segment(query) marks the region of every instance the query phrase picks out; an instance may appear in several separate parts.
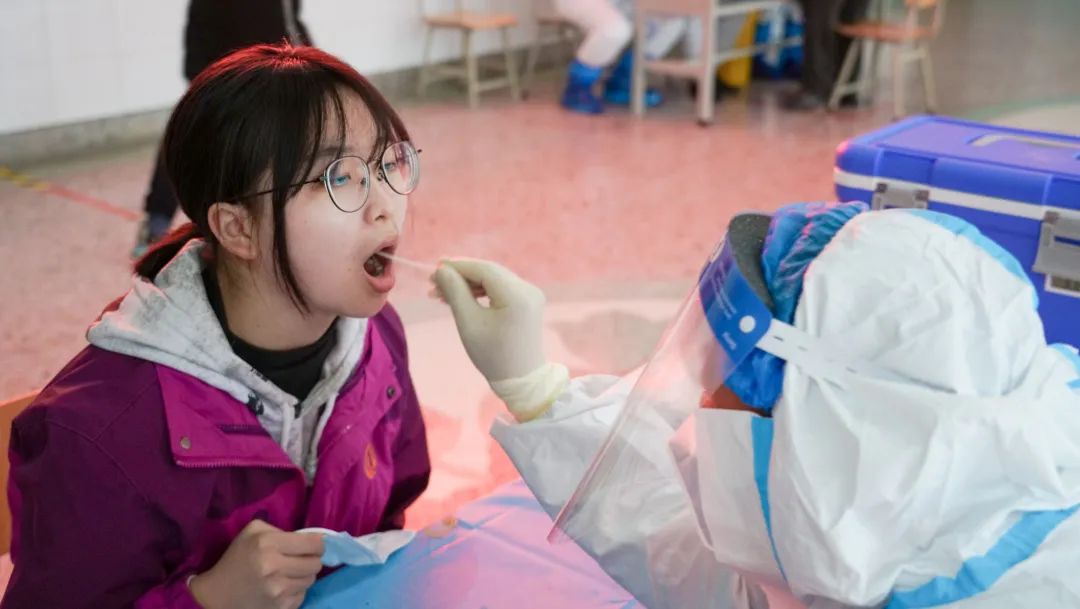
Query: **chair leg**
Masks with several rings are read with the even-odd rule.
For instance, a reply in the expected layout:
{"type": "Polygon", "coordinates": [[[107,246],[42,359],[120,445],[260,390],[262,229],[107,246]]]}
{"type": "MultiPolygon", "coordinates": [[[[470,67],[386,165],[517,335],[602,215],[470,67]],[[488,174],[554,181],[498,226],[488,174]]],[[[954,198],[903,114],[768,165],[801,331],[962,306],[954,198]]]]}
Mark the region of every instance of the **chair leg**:
{"type": "Polygon", "coordinates": [[[925,98],[925,102],[926,110],[930,113],[935,113],[937,109],[937,103],[936,86],[933,75],[932,64],[928,43],[921,44],[920,61],[925,98]]]}
{"type": "Polygon", "coordinates": [[[584,37],[576,27],[571,25],[562,25],[560,28],[560,43],[563,47],[563,50],[566,58],[565,63],[568,64],[576,58],[577,50],[584,40],[584,37]]]}
{"type": "MultiPolygon", "coordinates": [[[[852,40],[849,46],[840,71],[834,86],[828,102],[828,109],[834,111],[838,109],[842,98],[851,88],[850,81],[852,77],[857,59],[859,55],[862,46],[859,40],[852,40]]],[[[863,83],[857,83],[861,87],[863,83]]]]}
{"type": "Polygon", "coordinates": [[[876,40],[869,43],[869,47],[863,51],[869,51],[869,56],[864,56],[863,59],[869,62],[867,72],[869,76],[863,83],[863,95],[866,99],[867,103],[877,98],[877,84],[881,79],[880,65],[881,61],[881,57],[885,52],[885,44],[876,40]]]}
{"type": "Polygon", "coordinates": [[[899,45],[894,49],[892,75],[893,83],[894,119],[902,118],[905,114],[904,105],[905,86],[904,85],[904,65],[907,61],[907,49],[905,45],[899,45]]]}
{"type": "Polygon", "coordinates": [[[463,41],[466,69],[466,83],[469,106],[474,109],[479,106],[479,73],[478,62],[473,45],[473,31],[464,29],[463,34],[464,38],[463,41]]]}
{"type": "Polygon", "coordinates": [[[426,32],[424,45],[422,62],[419,74],[417,92],[418,97],[423,97],[425,94],[430,81],[430,60],[434,34],[434,28],[428,27],[426,32]]]}
{"type": "Polygon", "coordinates": [[[575,32],[572,26],[566,25],[560,25],[558,28],[558,36],[560,51],[565,59],[564,63],[569,64],[576,57],[575,32]]]}
{"type": "Polygon", "coordinates": [[[634,36],[632,41],[633,49],[633,63],[631,83],[631,102],[633,115],[640,117],[644,115],[645,109],[646,77],[644,62],[644,48],[647,29],[645,22],[646,17],[638,10],[635,19],[636,23],[634,36]]]}
{"type": "Polygon", "coordinates": [[[697,90],[698,120],[699,125],[704,126],[710,125],[714,122],[715,108],[716,100],[715,102],[716,71],[710,62],[705,62],[702,72],[699,76],[697,90]]]}
{"type": "Polygon", "coordinates": [[[501,35],[506,71],[512,98],[516,101],[520,101],[522,97],[517,68],[515,59],[513,55],[513,51],[510,45],[509,32],[507,28],[500,29],[501,35]]]}
{"type": "Polygon", "coordinates": [[[702,40],[700,54],[702,71],[699,75],[698,92],[698,124],[702,126],[711,125],[714,121],[716,105],[715,96],[716,74],[717,67],[715,56],[717,43],[716,38],[717,23],[715,18],[703,16],[702,40]]]}
{"type": "Polygon", "coordinates": [[[541,51],[543,26],[538,26],[536,38],[528,53],[522,81],[522,92],[523,96],[528,96],[531,90],[535,77],[536,66],[538,62],[541,51]]]}
{"type": "Polygon", "coordinates": [[[874,89],[878,79],[877,63],[880,57],[880,51],[881,45],[879,42],[867,39],[862,42],[863,46],[861,50],[860,81],[862,85],[858,92],[860,104],[869,105],[874,100],[874,89]]]}

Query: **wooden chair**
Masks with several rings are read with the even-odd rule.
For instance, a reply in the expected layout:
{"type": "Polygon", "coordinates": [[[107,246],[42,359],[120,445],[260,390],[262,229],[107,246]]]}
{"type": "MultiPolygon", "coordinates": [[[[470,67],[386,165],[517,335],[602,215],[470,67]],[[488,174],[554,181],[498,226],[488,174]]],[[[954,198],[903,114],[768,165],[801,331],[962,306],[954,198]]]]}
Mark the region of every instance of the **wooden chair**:
{"type": "Polygon", "coordinates": [[[10,507],[7,502],[7,485],[10,467],[8,451],[9,447],[12,422],[37,396],[36,392],[1,403],[0,408],[0,488],[4,494],[3,499],[0,503],[0,554],[10,552],[12,526],[10,507]]]}
{"type": "MultiPolygon", "coordinates": [[[[549,5],[536,8],[535,14],[537,32],[527,57],[523,78],[523,94],[528,95],[535,77],[536,67],[541,53],[544,47],[550,45],[552,41],[545,40],[545,36],[550,32],[555,35],[554,43],[563,48],[570,48],[580,41],[581,33],[573,23],[559,15],[549,5]]],[[[569,55],[564,62],[568,65],[573,58],[573,51],[569,55]]]]}
{"type": "Polygon", "coordinates": [[[419,75],[418,94],[422,97],[430,83],[440,80],[454,79],[463,81],[466,87],[470,107],[478,108],[480,92],[509,87],[514,99],[520,99],[521,94],[517,71],[509,39],[509,30],[519,24],[517,16],[508,12],[485,12],[465,10],[465,0],[454,0],[452,12],[428,13],[425,0],[419,0],[421,13],[427,27],[424,45],[423,62],[419,75]],[[480,79],[480,64],[475,44],[477,32],[498,31],[501,37],[504,59],[503,76],[485,80],[480,79]],[[448,30],[460,32],[462,37],[463,60],[460,64],[447,66],[432,65],[431,54],[435,32],[448,30]]]}
{"type": "Polygon", "coordinates": [[[879,47],[884,44],[895,45],[892,61],[894,115],[898,118],[905,114],[904,65],[915,61],[919,62],[924,92],[924,102],[928,112],[936,111],[937,103],[929,45],[939,34],[943,24],[945,0],[904,0],[905,16],[903,22],[887,20],[869,20],[856,23],[836,24],[835,28],[838,33],[853,40],[844,59],[842,66],[828,103],[830,110],[837,109],[843,96],[853,93],[866,97],[876,78],[874,68],[879,47]],[[864,55],[864,61],[871,64],[858,81],[851,82],[856,63],[860,55],[864,55]]]}

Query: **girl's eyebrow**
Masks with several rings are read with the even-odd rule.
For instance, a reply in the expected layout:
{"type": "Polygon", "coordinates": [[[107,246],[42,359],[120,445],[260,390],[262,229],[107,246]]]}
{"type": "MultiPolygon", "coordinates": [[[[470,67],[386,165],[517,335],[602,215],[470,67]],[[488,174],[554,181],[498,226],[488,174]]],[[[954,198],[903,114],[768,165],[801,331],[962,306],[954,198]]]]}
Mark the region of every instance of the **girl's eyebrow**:
{"type": "Polygon", "coordinates": [[[340,147],[338,146],[328,146],[319,150],[316,155],[316,160],[326,159],[331,160],[341,156],[351,156],[355,155],[354,149],[349,146],[340,147]]]}

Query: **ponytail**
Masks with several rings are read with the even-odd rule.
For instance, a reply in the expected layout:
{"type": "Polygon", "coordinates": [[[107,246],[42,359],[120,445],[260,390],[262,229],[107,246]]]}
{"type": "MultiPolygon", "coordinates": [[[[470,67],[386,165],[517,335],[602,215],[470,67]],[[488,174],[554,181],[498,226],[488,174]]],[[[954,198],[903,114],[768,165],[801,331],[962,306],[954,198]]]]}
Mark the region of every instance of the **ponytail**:
{"type": "Polygon", "coordinates": [[[188,242],[194,239],[204,237],[202,230],[192,222],[188,222],[173,231],[154,244],[135,264],[135,273],[140,276],[152,281],[167,263],[175,257],[188,242]]]}

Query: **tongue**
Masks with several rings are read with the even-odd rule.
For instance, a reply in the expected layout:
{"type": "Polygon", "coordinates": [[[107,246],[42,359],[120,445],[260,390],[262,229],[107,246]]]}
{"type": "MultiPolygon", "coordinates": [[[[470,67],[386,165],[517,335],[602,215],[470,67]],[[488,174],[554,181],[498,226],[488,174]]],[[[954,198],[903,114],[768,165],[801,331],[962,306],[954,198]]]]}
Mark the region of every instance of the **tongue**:
{"type": "Polygon", "coordinates": [[[364,263],[364,268],[366,272],[375,277],[379,276],[383,273],[385,266],[384,262],[377,254],[372,256],[364,263]]]}

